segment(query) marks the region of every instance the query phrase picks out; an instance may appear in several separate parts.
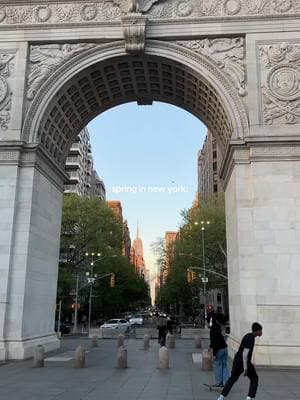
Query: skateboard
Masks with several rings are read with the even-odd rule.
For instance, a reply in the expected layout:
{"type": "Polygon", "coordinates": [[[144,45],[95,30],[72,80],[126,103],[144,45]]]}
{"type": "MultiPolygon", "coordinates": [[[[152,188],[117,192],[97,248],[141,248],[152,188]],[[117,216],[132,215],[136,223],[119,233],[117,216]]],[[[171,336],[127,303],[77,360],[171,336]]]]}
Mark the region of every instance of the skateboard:
{"type": "Polygon", "coordinates": [[[204,383],[204,387],[205,386],[209,388],[209,391],[222,391],[223,387],[221,386],[219,386],[217,385],[204,383]]]}

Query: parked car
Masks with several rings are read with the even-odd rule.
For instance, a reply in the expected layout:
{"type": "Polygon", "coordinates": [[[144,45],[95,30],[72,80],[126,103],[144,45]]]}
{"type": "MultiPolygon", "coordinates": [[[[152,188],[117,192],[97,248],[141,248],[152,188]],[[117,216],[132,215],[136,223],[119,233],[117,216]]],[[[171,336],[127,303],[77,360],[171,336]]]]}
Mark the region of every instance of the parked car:
{"type": "MultiPolygon", "coordinates": [[[[59,329],[62,335],[65,334],[70,334],[71,332],[71,325],[70,325],[66,323],[61,322],[60,325],[60,329],[59,329]]],[[[55,324],[55,332],[58,332],[58,321],[56,321],[55,324]]]]}
{"type": "Polygon", "coordinates": [[[118,332],[123,333],[125,333],[129,331],[130,324],[129,323],[129,322],[124,319],[110,319],[102,325],[101,325],[99,329],[102,330],[118,330],[118,332]]]}
{"type": "Polygon", "coordinates": [[[142,316],[140,315],[133,315],[129,320],[130,325],[143,325],[144,321],[142,316]]]}

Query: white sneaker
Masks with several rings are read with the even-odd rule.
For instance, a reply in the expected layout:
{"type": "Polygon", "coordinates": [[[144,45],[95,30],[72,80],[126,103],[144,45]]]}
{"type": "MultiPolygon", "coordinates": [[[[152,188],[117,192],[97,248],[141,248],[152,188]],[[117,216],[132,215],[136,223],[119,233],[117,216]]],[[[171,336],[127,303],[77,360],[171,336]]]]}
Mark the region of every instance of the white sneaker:
{"type": "Polygon", "coordinates": [[[217,399],[218,400],[223,400],[226,398],[222,395],[219,395],[217,399]]]}
{"type": "Polygon", "coordinates": [[[247,396],[246,400],[253,400],[253,398],[252,398],[248,396],[247,396]]]}

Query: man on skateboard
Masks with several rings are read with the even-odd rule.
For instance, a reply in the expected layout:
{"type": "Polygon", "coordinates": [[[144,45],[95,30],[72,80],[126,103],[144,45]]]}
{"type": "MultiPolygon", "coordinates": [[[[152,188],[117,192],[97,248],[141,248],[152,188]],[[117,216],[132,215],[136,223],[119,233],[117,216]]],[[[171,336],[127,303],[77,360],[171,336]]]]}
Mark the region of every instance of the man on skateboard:
{"type": "Polygon", "coordinates": [[[248,395],[246,400],[251,400],[255,398],[257,390],[258,384],[258,377],[254,366],[251,361],[254,347],[255,343],[255,338],[258,336],[262,336],[262,326],[256,322],[252,324],[252,332],[245,335],[242,339],[239,349],[234,358],[233,363],[231,375],[222,391],[217,400],[224,400],[230,391],[232,387],[238,379],[242,373],[250,379],[250,383],[248,395]]]}

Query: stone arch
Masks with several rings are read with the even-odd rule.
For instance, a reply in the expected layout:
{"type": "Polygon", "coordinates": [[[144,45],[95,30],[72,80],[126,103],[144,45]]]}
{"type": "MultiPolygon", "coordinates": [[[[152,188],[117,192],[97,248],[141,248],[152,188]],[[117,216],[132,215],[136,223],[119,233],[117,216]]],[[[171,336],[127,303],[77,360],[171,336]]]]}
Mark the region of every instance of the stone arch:
{"type": "Polygon", "coordinates": [[[140,104],[149,104],[153,101],[160,101],[176,105],[189,111],[203,121],[215,134],[223,154],[231,139],[242,140],[248,133],[248,121],[245,107],[234,86],[230,80],[211,59],[175,43],[152,40],[148,40],[144,54],[134,57],[125,53],[123,41],[93,46],[81,54],[75,56],[54,71],[37,92],[27,112],[23,129],[23,140],[32,143],[40,143],[46,151],[58,164],[63,165],[68,150],[78,133],[92,119],[105,110],[130,101],[136,101],[140,104]]]}

